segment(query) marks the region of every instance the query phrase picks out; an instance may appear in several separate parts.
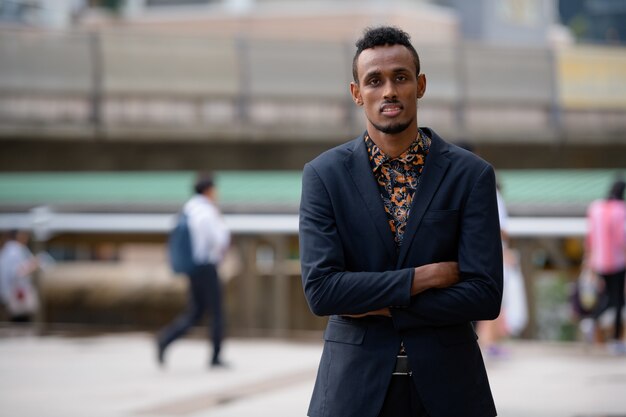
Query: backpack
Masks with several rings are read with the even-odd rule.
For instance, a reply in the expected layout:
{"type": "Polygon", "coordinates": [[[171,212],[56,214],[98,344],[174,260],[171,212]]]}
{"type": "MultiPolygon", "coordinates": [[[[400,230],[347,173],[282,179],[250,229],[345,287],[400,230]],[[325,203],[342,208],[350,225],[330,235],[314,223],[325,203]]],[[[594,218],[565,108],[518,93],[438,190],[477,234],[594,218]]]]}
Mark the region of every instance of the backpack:
{"type": "Polygon", "coordinates": [[[168,239],[168,249],[170,265],[173,272],[188,274],[192,271],[195,266],[192,247],[190,231],[188,224],[188,218],[186,214],[181,212],[178,217],[176,224],[170,233],[168,239]]]}

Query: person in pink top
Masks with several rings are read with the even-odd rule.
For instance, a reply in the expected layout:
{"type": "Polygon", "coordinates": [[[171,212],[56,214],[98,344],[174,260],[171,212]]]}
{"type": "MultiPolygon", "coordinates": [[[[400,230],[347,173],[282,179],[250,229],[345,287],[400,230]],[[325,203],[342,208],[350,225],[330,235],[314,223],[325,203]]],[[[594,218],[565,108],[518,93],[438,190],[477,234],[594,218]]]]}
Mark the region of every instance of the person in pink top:
{"type": "Polygon", "coordinates": [[[613,341],[612,345],[621,353],[626,353],[626,348],[621,341],[623,328],[622,317],[622,310],[625,299],[624,295],[626,271],[626,204],[624,200],[625,183],[621,177],[614,182],[606,199],[593,201],[587,211],[588,228],[587,241],[587,260],[590,268],[604,280],[604,290],[593,317],[596,322],[603,313],[610,307],[615,308],[614,326],[612,335],[613,341]]]}

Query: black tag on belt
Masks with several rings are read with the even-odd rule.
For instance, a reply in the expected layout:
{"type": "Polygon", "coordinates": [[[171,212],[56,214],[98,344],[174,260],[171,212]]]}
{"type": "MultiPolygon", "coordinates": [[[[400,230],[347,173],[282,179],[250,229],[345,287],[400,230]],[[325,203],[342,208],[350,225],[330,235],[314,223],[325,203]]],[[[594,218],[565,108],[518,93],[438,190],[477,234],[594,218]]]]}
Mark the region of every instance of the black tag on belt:
{"type": "Polygon", "coordinates": [[[393,375],[399,376],[400,375],[410,376],[412,373],[410,370],[409,366],[408,357],[404,355],[398,355],[396,361],[395,369],[394,370],[393,375]]]}

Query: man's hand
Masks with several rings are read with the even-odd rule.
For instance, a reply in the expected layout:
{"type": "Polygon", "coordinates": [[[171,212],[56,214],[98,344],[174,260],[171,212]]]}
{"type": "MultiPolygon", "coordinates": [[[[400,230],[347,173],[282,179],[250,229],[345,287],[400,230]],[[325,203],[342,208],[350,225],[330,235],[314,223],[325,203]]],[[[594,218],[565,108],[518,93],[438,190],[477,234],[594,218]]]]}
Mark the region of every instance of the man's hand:
{"type": "Polygon", "coordinates": [[[441,262],[439,263],[428,264],[415,268],[413,278],[411,289],[411,295],[413,296],[431,288],[446,288],[459,282],[459,277],[458,262],[441,262]]]}
{"type": "Polygon", "coordinates": [[[389,308],[383,308],[381,309],[361,314],[350,315],[348,314],[342,315],[346,317],[356,318],[360,318],[368,316],[376,315],[383,316],[391,317],[391,314],[389,308]]]}

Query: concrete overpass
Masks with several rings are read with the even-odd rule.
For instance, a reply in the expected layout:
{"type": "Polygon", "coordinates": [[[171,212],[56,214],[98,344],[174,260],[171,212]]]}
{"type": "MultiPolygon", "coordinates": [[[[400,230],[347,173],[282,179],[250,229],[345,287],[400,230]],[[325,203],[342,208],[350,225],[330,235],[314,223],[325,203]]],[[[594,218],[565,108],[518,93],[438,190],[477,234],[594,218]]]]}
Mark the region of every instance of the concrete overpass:
{"type": "MultiPolygon", "coordinates": [[[[234,169],[300,169],[305,162],[325,149],[359,134],[364,126],[360,111],[350,100],[348,86],[351,79],[352,43],[343,40],[269,39],[248,36],[224,37],[212,35],[107,29],[52,32],[4,28],[0,30],[0,171],[23,170],[234,169]],[[28,153],[29,159],[15,158],[28,153]]],[[[619,167],[626,155],[626,48],[577,46],[556,48],[491,45],[450,40],[417,44],[428,80],[427,96],[420,104],[420,123],[432,127],[449,140],[471,140],[497,168],[554,167],[619,167]]]]}

